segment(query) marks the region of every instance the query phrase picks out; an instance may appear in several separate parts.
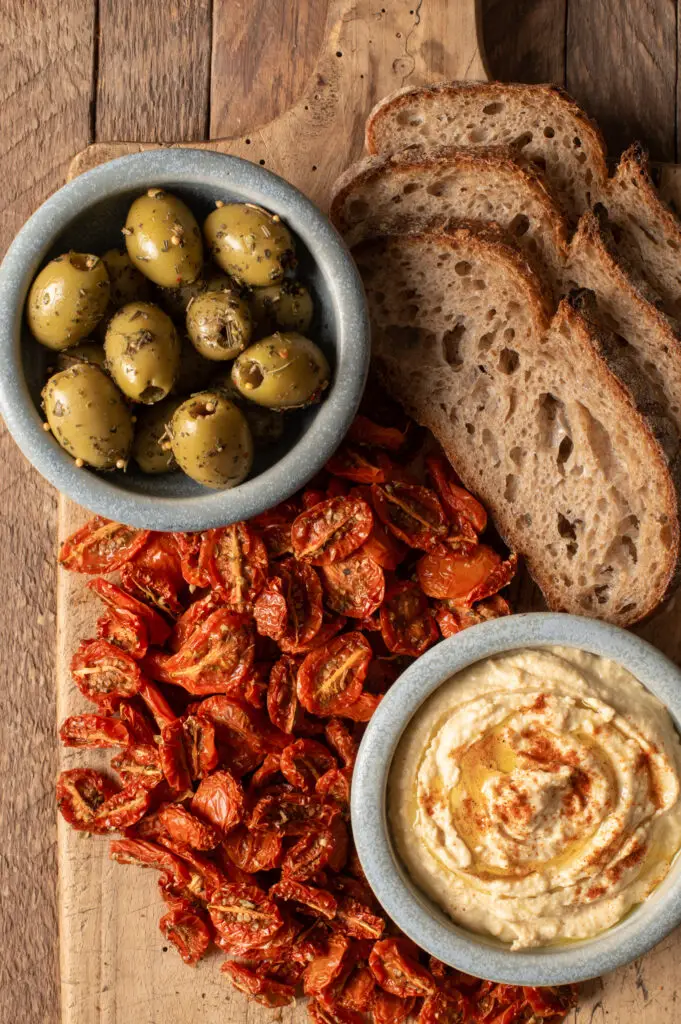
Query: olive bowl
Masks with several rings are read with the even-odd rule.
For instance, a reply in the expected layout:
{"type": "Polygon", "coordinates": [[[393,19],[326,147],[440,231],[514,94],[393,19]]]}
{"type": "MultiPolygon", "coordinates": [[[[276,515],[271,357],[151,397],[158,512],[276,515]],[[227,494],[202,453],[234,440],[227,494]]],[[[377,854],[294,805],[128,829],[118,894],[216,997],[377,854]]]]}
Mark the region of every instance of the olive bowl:
{"type": "Polygon", "coordinates": [[[296,188],[270,171],[240,158],[194,149],[160,149],[127,155],[90,170],[61,188],[38,209],[15,237],[0,268],[0,412],[17,444],[36,469],[63,494],[94,512],[136,527],[170,531],[193,531],[224,525],[256,515],[286,499],[318,472],[339,444],[357,410],[366,380],[370,346],[368,315],[361,280],[344,242],[321,211],[296,188]],[[286,415],[282,441],[257,453],[249,479],[229,490],[208,490],[180,472],[157,476],[144,474],[131,463],[127,470],[104,473],[79,467],[43,427],[39,394],[57,354],[35,342],[24,322],[24,306],[29,287],[38,270],[49,260],[70,249],[98,254],[123,243],[122,230],[130,204],[150,186],[161,186],[183,198],[201,223],[218,200],[251,202],[279,215],[294,234],[301,278],[315,299],[315,317],[309,335],[321,346],[332,368],[332,382],[321,404],[286,415]]]}
{"type": "Polygon", "coordinates": [[[669,934],[681,921],[681,857],[678,852],[667,875],[648,897],[617,924],[592,938],[517,951],[496,939],[466,929],[455,923],[411,881],[393,845],[386,807],[389,772],[398,744],[414,715],[440,685],[465,668],[491,656],[521,649],[560,645],[584,650],[619,663],[665,705],[677,730],[681,733],[681,670],[649,643],[618,627],[594,620],[561,613],[529,613],[483,622],[437,644],[417,660],[396,680],[374,713],[363,736],[353,773],[351,800],[352,831],[361,865],[378,901],[403,932],[429,953],[447,964],[477,977],[514,985],[540,986],[579,982],[594,978],[636,960],[669,934]]]}

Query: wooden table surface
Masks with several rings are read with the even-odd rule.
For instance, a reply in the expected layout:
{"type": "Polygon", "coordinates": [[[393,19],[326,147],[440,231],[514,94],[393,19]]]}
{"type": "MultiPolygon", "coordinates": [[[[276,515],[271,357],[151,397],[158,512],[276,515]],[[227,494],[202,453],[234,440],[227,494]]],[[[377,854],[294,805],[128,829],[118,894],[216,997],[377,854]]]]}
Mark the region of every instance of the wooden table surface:
{"type": "MultiPolygon", "coordinates": [[[[63,182],[71,156],[90,142],[119,139],[190,140],[232,135],[263,124],[298,98],[317,55],[325,19],[325,0],[81,0],[0,0],[0,255],[29,214],[63,182]]],[[[54,697],[55,557],[56,493],[21,456],[0,421],[0,584],[5,600],[0,632],[0,1023],[57,1024],[59,1018],[54,785],[56,745],[54,697]]],[[[551,81],[564,85],[600,122],[614,155],[634,137],[644,140],[656,160],[679,160],[678,16],[676,0],[483,0],[483,37],[492,76],[507,80],[551,81]]],[[[596,1007],[590,1017],[596,1024],[609,1016],[596,1007]]],[[[427,0],[413,0],[416,16],[427,0]]],[[[642,1001],[655,998],[642,987],[642,1001]]]]}

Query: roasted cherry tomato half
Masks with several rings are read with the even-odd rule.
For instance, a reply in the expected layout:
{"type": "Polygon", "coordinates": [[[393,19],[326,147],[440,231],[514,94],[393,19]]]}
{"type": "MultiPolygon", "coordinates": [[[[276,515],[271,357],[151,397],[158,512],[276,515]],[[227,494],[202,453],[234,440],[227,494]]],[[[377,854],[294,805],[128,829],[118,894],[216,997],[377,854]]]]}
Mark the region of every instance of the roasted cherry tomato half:
{"type": "Polygon", "coordinates": [[[436,623],[430,612],[427,599],[416,584],[405,581],[395,583],[388,588],[384,602],[380,610],[381,633],[387,648],[395,654],[418,657],[439,638],[436,623]]]}
{"type": "Polygon", "coordinates": [[[360,632],[350,632],[337,637],[324,647],[315,650],[308,654],[299,669],[297,679],[297,696],[304,708],[313,714],[325,717],[344,713],[344,709],[355,703],[361,694],[363,684],[373,653],[370,644],[360,632]]]}
{"type": "Polygon", "coordinates": [[[62,544],[59,555],[59,562],[65,569],[89,574],[108,573],[118,570],[141,550],[149,536],[149,531],[135,529],[97,516],[92,518],[62,544]]]}
{"type": "Polygon", "coordinates": [[[326,564],[345,558],[362,545],[371,533],[373,518],[370,506],[360,497],[340,496],[330,498],[314,506],[297,517],[292,526],[292,541],[294,554],[299,559],[318,565],[326,564]]]}

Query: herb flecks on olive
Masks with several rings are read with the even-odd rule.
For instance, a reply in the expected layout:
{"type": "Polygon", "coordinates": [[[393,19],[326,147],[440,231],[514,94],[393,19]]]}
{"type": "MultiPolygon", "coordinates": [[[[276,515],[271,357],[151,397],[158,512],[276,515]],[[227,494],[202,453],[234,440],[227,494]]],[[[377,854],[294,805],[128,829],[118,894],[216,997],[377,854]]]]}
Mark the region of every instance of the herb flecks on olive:
{"type": "Polygon", "coordinates": [[[52,260],[39,272],[30,289],[26,307],[26,314],[29,327],[36,340],[47,347],[56,350],[62,350],[76,344],[90,334],[104,315],[109,302],[110,286],[107,270],[103,261],[97,256],[75,252],[68,252],[52,260]]]}
{"type": "Polygon", "coordinates": [[[188,336],[196,349],[204,358],[213,361],[221,361],[233,359],[244,350],[250,341],[252,332],[252,318],[248,303],[230,290],[214,292],[206,292],[191,301],[187,310],[186,323],[188,336]]]}
{"type": "Polygon", "coordinates": [[[217,269],[205,266],[201,276],[189,284],[173,288],[158,288],[156,298],[159,304],[174,320],[184,325],[188,307],[191,300],[206,292],[219,291],[231,287],[234,283],[227,275],[217,269]]]}
{"type": "Polygon", "coordinates": [[[200,392],[181,404],[173,415],[169,429],[169,436],[173,454],[183,471],[197,482],[212,488],[229,488],[237,485],[245,479],[251,468],[253,456],[253,443],[249,427],[242,412],[219,390],[200,392]]]}
{"type": "Polygon", "coordinates": [[[167,437],[168,426],[182,399],[173,396],[140,411],[137,422],[131,455],[143,473],[156,475],[171,472],[179,468],[169,445],[164,447],[163,444],[167,437]]]}
{"type": "Polygon", "coordinates": [[[232,381],[240,393],[252,402],[274,409],[284,410],[302,407],[318,401],[329,382],[330,368],[325,356],[316,344],[298,333],[289,332],[274,334],[252,345],[237,358],[232,369],[232,381]]]}
{"type": "Polygon", "coordinates": [[[313,318],[314,310],[313,301],[307,288],[298,282],[286,279],[280,284],[254,289],[251,298],[251,307],[255,328],[258,335],[266,335],[278,330],[299,332],[305,334],[309,329],[313,318]]]}
{"type": "Polygon", "coordinates": [[[172,288],[191,283],[199,277],[203,263],[203,250],[200,230],[194,215],[181,199],[159,188],[150,188],[147,193],[134,201],[130,208],[123,231],[127,250],[131,260],[143,275],[159,286],[172,288]]]}
{"type": "Polygon", "coordinates": [[[279,219],[260,207],[251,204],[229,203],[214,210],[204,221],[204,237],[215,261],[223,270],[244,284],[254,287],[276,284],[282,280],[286,269],[295,265],[294,242],[288,229],[279,219]]]}
{"type": "Polygon", "coordinates": [[[103,347],[100,343],[88,341],[62,351],[57,355],[56,362],[57,369],[62,370],[67,369],[80,363],[88,363],[99,367],[104,370],[106,359],[103,347]]]}
{"type": "Polygon", "coordinates": [[[110,305],[113,311],[128,303],[135,301],[148,301],[152,298],[150,282],[133,263],[126,249],[113,248],[104,253],[102,259],[108,272],[110,283],[110,305]]]}
{"type": "Polygon", "coordinates": [[[152,404],[165,398],[173,387],[179,371],[180,359],[180,342],[172,321],[160,308],[150,303],[135,302],[125,306],[112,317],[107,330],[104,346],[107,362],[107,368],[118,387],[131,400],[145,404],[152,404]]]}
{"type": "Polygon", "coordinates": [[[70,368],[59,372],[50,378],[42,391],[43,405],[49,426],[56,440],[80,465],[86,464],[100,470],[109,470],[123,466],[127,463],[133,439],[133,427],[131,415],[120,393],[111,380],[100,368],[88,363],[78,363],[70,368]]]}

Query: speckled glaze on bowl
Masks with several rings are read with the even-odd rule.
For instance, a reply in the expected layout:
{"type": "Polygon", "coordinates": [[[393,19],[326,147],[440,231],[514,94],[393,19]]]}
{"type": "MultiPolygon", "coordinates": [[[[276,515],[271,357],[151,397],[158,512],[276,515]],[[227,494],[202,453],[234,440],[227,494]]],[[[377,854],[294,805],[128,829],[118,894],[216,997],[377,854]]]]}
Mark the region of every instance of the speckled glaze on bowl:
{"type": "Polygon", "coordinates": [[[623,665],[666,706],[681,732],[681,670],[647,642],[619,628],[593,620],[565,614],[535,613],[512,616],[479,624],[439,644],[413,663],[392,686],[373,716],[364,735],[353,774],[351,809],[353,833],[359,857],[369,882],[380,903],[402,930],[420,946],[447,964],[476,976],[508,984],[549,985],[582,981],[608,972],[643,955],[681,922],[681,858],[677,856],[668,875],[650,897],[621,922],[595,938],[560,946],[513,952],[503,944],[457,926],[412,883],[393,850],[386,816],[386,789],[391,762],[400,737],[418,708],[445,680],[466,667],[489,656],[520,648],[566,645],[606,657],[623,665]]]}
{"type": "Polygon", "coordinates": [[[369,327],[362,284],[345,244],[325,216],[297,189],[266,169],[239,158],[193,149],[162,149],[126,156],[95,168],[66,185],[45,202],[18,233],[0,268],[0,410],[12,435],[28,459],[56,488],[92,511],[133,526],[163,530],[197,530],[223,525],[255,515],[289,497],[318,471],[339,444],[357,409],[366,379],[369,356],[369,327]],[[97,253],[122,244],[121,229],[130,203],[150,185],[163,186],[185,199],[201,222],[219,199],[253,202],[279,214],[296,236],[301,278],[310,287],[316,302],[315,320],[309,333],[325,352],[333,368],[333,383],[321,405],[288,415],[282,442],[258,455],[250,479],[232,490],[206,490],[181,473],[146,477],[132,465],[126,473],[104,474],[77,468],[71,458],[43,428],[39,408],[41,387],[55,354],[34,342],[24,325],[23,308],[29,286],[40,265],[69,248],[97,253]]]}

